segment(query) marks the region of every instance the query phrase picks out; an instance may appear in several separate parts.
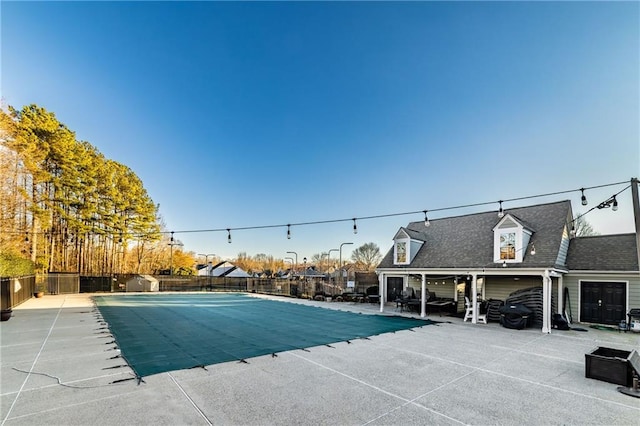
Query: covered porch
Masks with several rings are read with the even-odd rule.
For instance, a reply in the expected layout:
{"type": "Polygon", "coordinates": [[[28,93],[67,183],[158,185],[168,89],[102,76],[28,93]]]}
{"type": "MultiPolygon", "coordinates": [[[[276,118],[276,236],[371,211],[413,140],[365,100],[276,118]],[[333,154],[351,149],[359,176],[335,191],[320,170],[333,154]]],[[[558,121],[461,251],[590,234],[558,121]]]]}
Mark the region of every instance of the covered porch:
{"type": "Polygon", "coordinates": [[[402,269],[378,270],[379,290],[380,300],[379,309],[381,313],[390,309],[389,302],[395,302],[405,294],[414,294],[413,305],[421,317],[426,317],[429,311],[441,311],[449,301],[457,313],[465,311],[465,296],[469,299],[470,305],[478,308],[472,310],[470,320],[474,325],[479,323],[479,307],[482,302],[492,300],[505,300],[514,292],[532,287],[541,289],[542,297],[541,318],[537,318],[536,323],[540,325],[542,333],[550,333],[552,328],[552,313],[563,313],[563,276],[566,271],[556,269],[540,268],[531,269],[502,267],[498,268],[475,270],[447,269],[402,269]]]}

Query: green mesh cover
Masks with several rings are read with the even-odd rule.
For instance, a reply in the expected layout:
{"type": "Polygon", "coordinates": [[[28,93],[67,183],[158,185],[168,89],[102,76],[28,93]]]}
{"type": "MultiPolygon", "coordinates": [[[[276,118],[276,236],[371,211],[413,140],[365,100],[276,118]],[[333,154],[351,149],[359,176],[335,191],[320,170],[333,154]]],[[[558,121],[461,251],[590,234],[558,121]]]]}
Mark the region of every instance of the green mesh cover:
{"type": "Polygon", "coordinates": [[[165,294],[96,296],[95,301],[116,340],[123,357],[138,376],[142,377],[163,372],[244,359],[257,356],[327,344],[433,324],[433,321],[395,316],[367,315],[252,297],[245,294],[205,293],[201,294],[165,294]]]}

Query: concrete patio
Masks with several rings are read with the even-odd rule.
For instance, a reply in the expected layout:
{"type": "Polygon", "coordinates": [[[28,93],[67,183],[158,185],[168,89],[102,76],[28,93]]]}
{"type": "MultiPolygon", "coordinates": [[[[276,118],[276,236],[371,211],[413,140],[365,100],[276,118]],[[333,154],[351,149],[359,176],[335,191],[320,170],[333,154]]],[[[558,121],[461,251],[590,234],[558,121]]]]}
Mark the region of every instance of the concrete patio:
{"type": "MultiPolygon", "coordinates": [[[[14,310],[13,318],[1,324],[0,404],[2,425],[102,425],[147,424],[286,425],[493,424],[636,425],[640,414],[640,400],[617,392],[617,385],[585,378],[585,355],[600,346],[628,350],[640,348],[640,335],[587,328],[588,332],[564,331],[542,334],[539,329],[508,330],[495,323],[473,325],[453,317],[431,315],[441,324],[346,342],[248,359],[248,363],[233,362],[148,376],[140,385],[122,359],[87,294],[50,296],[30,300],[14,310]]],[[[369,314],[379,313],[377,305],[283,299],[287,301],[369,314]]],[[[391,304],[386,314],[416,315],[395,312],[391,304]]]]}

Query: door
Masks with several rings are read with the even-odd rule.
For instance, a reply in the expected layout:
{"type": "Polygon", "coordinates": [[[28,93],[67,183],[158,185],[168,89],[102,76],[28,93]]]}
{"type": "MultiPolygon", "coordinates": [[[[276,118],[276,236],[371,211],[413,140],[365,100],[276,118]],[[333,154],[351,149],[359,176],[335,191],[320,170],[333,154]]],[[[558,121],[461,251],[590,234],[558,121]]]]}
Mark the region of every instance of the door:
{"type": "Polygon", "coordinates": [[[387,277],[387,301],[393,302],[401,296],[403,288],[404,282],[403,277],[387,277]]]}
{"type": "Polygon", "coordinates": [[[617,325],[622,320],[626,319],[626,283],[622,282],[595,282],[581,281],[581,321],[595,323],[617,325]]]}

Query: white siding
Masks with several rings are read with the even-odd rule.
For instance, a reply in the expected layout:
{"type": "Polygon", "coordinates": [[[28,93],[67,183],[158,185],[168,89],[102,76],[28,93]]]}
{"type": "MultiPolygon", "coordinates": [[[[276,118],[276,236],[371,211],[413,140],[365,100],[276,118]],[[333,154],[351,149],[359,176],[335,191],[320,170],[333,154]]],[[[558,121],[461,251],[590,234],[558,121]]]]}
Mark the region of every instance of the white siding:
{"type": "Polygon", "coordinates": [[[567,256],[570,240],[567,232],[565,227],[563,234],[562,240],[560,245],[556,262],[557,265],[566,265],[567,256]]]}

